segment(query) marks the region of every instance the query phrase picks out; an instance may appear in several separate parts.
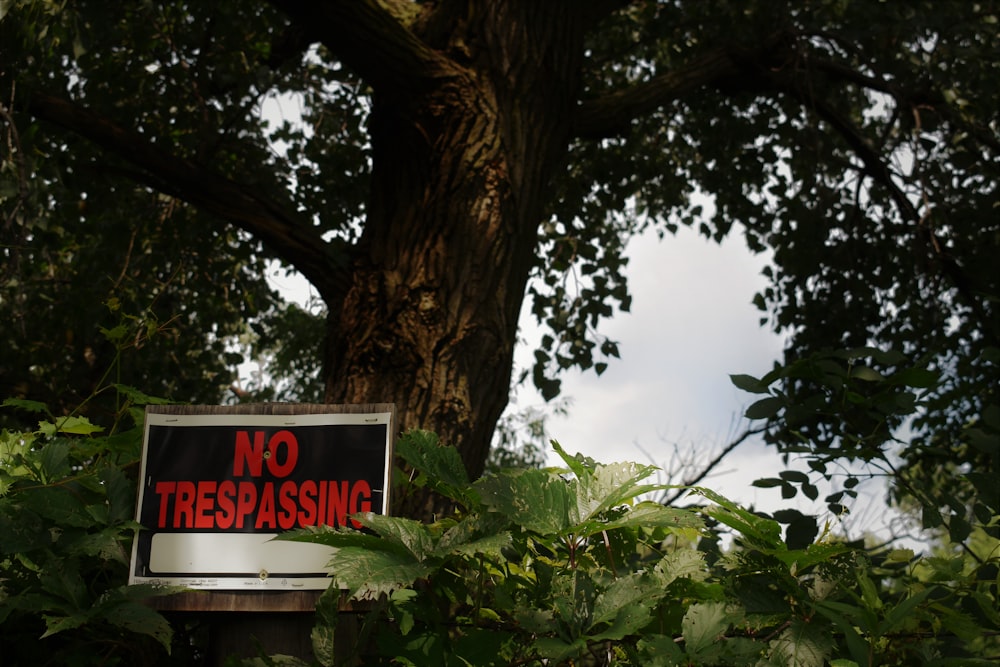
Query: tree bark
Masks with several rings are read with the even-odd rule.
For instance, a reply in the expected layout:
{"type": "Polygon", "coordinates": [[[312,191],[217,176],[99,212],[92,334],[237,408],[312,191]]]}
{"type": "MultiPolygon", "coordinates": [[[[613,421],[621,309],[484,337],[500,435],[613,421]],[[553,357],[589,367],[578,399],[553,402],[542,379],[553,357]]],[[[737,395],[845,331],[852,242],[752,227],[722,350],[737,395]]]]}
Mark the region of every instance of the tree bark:
{"type": "MultiPolygon", "coordinates": [[[[372,187],[365,228],[352,269],[352,282],[339,310],[331,310],[327,351],[327,400],[334,402],[393,402],[402,427],[435,430],[444,444],[457,447],[472,479],[482,473],[495,423],[506,405],[520,308],[535,252],[537,229],[543,214],[545,186],[570,142],[568,122],[576,96],[582,33],[567,2],[478,3],[471,14],[456,18],[443,43],[433,45],[449,53],[452,68],[420,91],[398,94],[390,87],[376,89],[370,128],[374,157],[372,187]]],[[[409,515],[426,515],[426,497],[399,509],[409,515]]],[[[440,24],[426,26],[429,41],[440,24]]]]}

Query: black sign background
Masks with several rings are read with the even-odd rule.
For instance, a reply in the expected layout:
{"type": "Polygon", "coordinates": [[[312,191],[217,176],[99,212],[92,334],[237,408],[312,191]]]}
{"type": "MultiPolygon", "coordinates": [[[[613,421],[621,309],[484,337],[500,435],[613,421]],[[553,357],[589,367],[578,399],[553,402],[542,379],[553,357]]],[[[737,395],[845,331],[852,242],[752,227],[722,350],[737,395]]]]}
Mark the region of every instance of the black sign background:
{"type": "MultiPolygon", "coordinates": [[[[149,429],[144,500],[139,520],[144,527],[156,527],[158,508],[155,486],[158,481],[253,481],[259,490],[265,482],[302,481],[344,481],[367,480],[372,488],[372,510],[381,513],[386,450],[386,424],[364,425],[336,425],[271,427],[216,426],[178,427],[151,425],[149,429]],[[265,461],[260,477],[251,477],[246,465],[240,478],[233,476],[237,431],[246,431],[252,444],[255,432],[263,431],[265,447],[272,435],[282,430],[292,431],[298,443],[298,461],[287,477],[277,477],[271,474],[265,461]]],[[[277,449],[276,459],[284,465],[287,448],[282,446],[277,449]]],[[[157,528],[157,532],[199,532],[194,529],[157,528]]],[[[257,532],[251,526],[224,532],[257,532]]],[[[215,529],[207,532],[223,532],[215,529]]]]}
{"type": "MultiPolygon", "coordinates": [[[[303,425],[272,423],[265,426],[251,425],[193,425],[190,421],[185,425],[149,424],[145,455],[144,489],[137,517],[143,528],[138,534],[133,571],[144,576],[167,577],[216,576],[211,573],[183,574],[150,571],[152,536],[157,533],[258,533],[275,534],[275,529],[255,530],[253,520],[247,521],[242,529],[157,528],[160,498],[155,489],[157,482],[214,481],[252,482],[260,493],[265,483],[272,482],[276,488],[290,480],[297,484],[309,480],[319,483],[328,481],[353,483],[364,479],[371,488],[371,511],[382,514],[385,496],[388,423],[303,425]],[[234,475],[237,432],[245,431],[252,446],[256,432],[263,432],[263,447],[266,451],[270,438],[279,431],[291,431],[298,444],[298,456],[294,468],[285,476],[277,477],[270,472],[267,461],[262,462],[260,476],[251,476],[251,467],[244,464],[241,476],[234,475]]],[[[278,465],[285,466],[289,448],[281,444],[273,454],[278,465]]]]}

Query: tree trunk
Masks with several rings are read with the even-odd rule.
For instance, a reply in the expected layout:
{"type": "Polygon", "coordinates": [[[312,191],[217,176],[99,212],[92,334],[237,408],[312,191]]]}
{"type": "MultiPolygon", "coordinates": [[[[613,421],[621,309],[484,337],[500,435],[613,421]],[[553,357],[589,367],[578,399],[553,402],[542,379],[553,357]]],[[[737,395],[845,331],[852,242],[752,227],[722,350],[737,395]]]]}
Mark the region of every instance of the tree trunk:
{"type": "MultiPolygon", "coordinates": [[[[370,125],[374,163],[366,225],[352,269],[352,280],[343,302],[331,310],[326,358],[327,399],[332,402],[394,402],[401,429],[422,428],[436,431],[444,444],[457,447],[472,479],[482,473],[494,427],[507,402],[520,307],[535,255],[538,225],[543,215],[545,186],[567,150],[570,130],[566,125],[576,99],[582,29],[570,3],[528,1],[476,3],[469,16],[436,16],[433,25],[423,25],[423,39],[451,57],[454,68],[417,95],[376,88],[370,125]]],[[[423,504],[396,509],[419,517],[432,510],[423,504]]]]}

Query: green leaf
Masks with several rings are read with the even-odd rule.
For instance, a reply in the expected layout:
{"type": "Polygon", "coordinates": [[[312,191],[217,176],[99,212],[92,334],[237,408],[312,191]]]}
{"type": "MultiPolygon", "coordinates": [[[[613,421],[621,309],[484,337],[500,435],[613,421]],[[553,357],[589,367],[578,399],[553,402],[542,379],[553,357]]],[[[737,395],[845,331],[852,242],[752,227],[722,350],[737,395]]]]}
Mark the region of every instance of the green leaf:
{"type": "Polygon", "coordinates": [[[102,617],[111,624],[122,628],[134,633],[146,635],[160,643],[169,655],[173,636],[173,630],[166,618],[150,607],[144,604],[136,602],[124,602],[115,605],[103,613],[102,617]]]}
{"type": "Polygon", "coordinates": [[[743,415],[748,419],[754,420],[765,419],[769,419],[775,417],[780,410],[784,407],[785,403],[784,399],[777,397],[769,397],[760,400],[750,405],[743,415]]]}
{"type": "Polygon", "coordinates": [[[112,466],[104,466],[98,471],[98,476],[106,492],[109,511],[109,521],[115,523],[129,520],[133,515],[135,508],[135,501],[136,495],[131,482],[120,468],[112,466]]]}
{"type": "Polygon", "coordinates": [[[667,593],[664,588],[654,588],[652,578],[644,573],[633,573],[628,576],[614,580],[611,585],[596,597],[592,613],[592,630],[602,624],[609,623],[623,631],[620,635],[607,634],[601,638],[608,639],[619,639],[645,624],[645,619],[639,623],[639,616],[648,619],[651,608],[656,606],[660,598],[667,593]],[[621,611],[630,608],[628,615],[632,622],[638,622],[639,626],[633,626],[621,616],[621,611]],[[632,607],[642,607],[641,611],[632,607]]]}
{"type": "Polygon", "coordinates": [[[684,654],[673,637],[660,634],[645,634],[637,643],[637,648],[643,660],[641,664],[645,667],[673,667],[684,664],[684,654]]]}
{"type": "Polygon", "coordinates": [[[861,635],[856,627],[857,619],[863,615],[861,610],[855,606],[828,600],[814,602],[814,607],[818,613],[834,623],[842,632],[849,651],[855,662],[866,665],[870,663],[868,656],[869,645],[866,639],[861,635]]]}
{"type": "Polygon", "coordinates": [[[879,636],[885,635],[899,628],[911,615],[914,609],[926,599],[937,587],[928,587],[908,597],[893,607],[885,614],[883,619],[876,628],[875,634],[879,636]]]}
{"type": "Polygon", "coordinates": [[[57,432],[78,435],[89,435],[103,431],[103,427],[96,425],[90,423],[89,419],[85,417],[69,416],[57,419],[55,424],[57,432]]]}
{"type": "Polygon", "coordinates": [[[693,511],[683,509],[668,507],[652,501],[645,501],[628,508],[622,516],[608,521],[596,522],[595,530],[584,531],[586,535],[592,535],[603,530],[611,530],[621,528],[639,529],[653,527],[699,529],[704,528],[704,521],[693,511]]]}
{"type": "Polygon", "coordinates": [[[695,487],[695,491],[718,504],[718,507],[709,507],[702,511],[716,520],[738,531],[747,539],[760,548],[775,549],[784,549],[785,545],[781,537],[781,527],[776,521],[765,517],[761,517],[741,508],[731,501],[711,490],[701,487],[695,487]]]}
{"type": "Polygon", "coordinates": [[[482,554],[487,556],[500,557],[503,549],[511,545],[512,541],[511,535],[506,532],[495,535],[488,535],[473,541],[452,546],[446,551],[438,549],[437,553],[442,556],[454,554],[470,556],[478,555],[482,554]]]}
{"type": "Polygon", "coordinates": [[[415,520],[398,517],[391,517],[369,512],[354,515],[354,518],[367,528],[376,532],[386,542],[382,547],[391,549],[395,544],[406,550],[417,560],[423,560],[435,551],[435,542],[427,526],[415,520]]]}
{"type": "Polygon", "coordinates": [[[575,508],[575,498],[571,498],[570,485],[566,480],[542,470],[524,469],[482,478],[476,484],[484,506],[507,517],[516,524],[527,530],[540,534],[561,534],[570,527],[569,508],[571,501],[575,508]]]}
{"type": "Polygon", "coordinates": [[[40,516],[50,520],[57,527],[69,527],[90,528],[93,523],[93,518],[87,510],[87,506],[79,496],[63,486],[50,486],[46,487],[38,487],[21,492],[19,496],[24,506],[40,516]]]}
{"type": "Polygon", "coordinates": [[[440,445],[437,435],[428,431],[412,430],[403,434],[396,446],[396,453],[421,474],[416,481],[421,485],[425,484],[439,493],[468,507],[474,504],[475,499],[469,495],[469,479],[457,449],[440,445]]]}
{"type": "Polygon", "coordinates": [[[133,403],[137,405],[166,405],[173,404],[173,401],[166,399],[149,395],[131,386],[120,384],[114,384],[115,389],[133,403]]]}
{"type": "Polygon", "coordinates": [[[656,467],[627,462],[596,466],[586,474],[578,477],[577,484],[569,487],[576,492],[576,504],[570,506],[569,518],[571,523],[578,524],[595,518],[612,508],[628,504],[640,495],[662,489],[663,485],[645,485],[640,483],[655,472],[656,467]]]}
{"type": "Polygon", "coordinates": [[[69,612],[83,612],[91,608],[91,601],[88,595],[87,586],[75,561],[66,560],[58,567],[45,569],[40,575],[39,580],[43,590],[59,600],[58,609],[69,612]]]}
{"type": "Polygon", "coordinates": [[[551,440],[550,444],[571,471],[575,474],[578,479],[588,476],[588,471],[584,465],[575,457],[569,455],[556,440],[551,440]]]}
{"type": "Polygon", "coordinates": [[[568,642],[556,637],[540,637],[534,641],[534,648],[538,655],[551,661],[556,664],[560,664],[566,661],[581,655],[586,649],[586,643],[583,638],[579,638],[571,642],[568,642]]]}
{"type": "Polygon", "coordinates": [[[0,407],[11,407],[35,413],[50,414],[46,404],[37,401],[13,398],[6,398],[0,405],[0,407]]]}
{"type": "Polygon", "coordinates": [[[378,551],[353,547],[345,547],[337,550],[331,558],[329,565],[335,584],[348,590],[350,594],[358,599],[375,599],[394,590],[411,586],[418,580],[428,576],[435,570],[433,566],[418,562],[412,555],[391,551],[378,551]]]}
{"type": "Polygon", "coordinates": [[[317,662],[324,667],[334,667],[336,664],[335,638],[336,632],[336,626],[328,625],[321,625],[317,624],[312,628],[310,636],[313,655],[317,662]]]}
{"type": "Polygon", "coordinates": [[[590,641],[618,641],[627,636],[635,634],[648,624],[651,616],[651,610],[647,601],[638,602],[618,608],[608,628],[590,635],[590,641]]]}
{"type": "Polygon", "coordinates": [[[851,370],[850,376],[863,381],[873,382],[884,381],[885,377],[876,370],[866,366],[861,365],[857,366],[854,366],[851,370]]]}
{"type": "Polygon", "coordinates": [[[824,667],[827,658],[833,647],[832,638],[816,624],[806,623],[799,618],[795,618],[789,627],[781,633],[778,638],[771,642],[771,662],[787,667],[824,667]]]}
{"type": "Polygon", "coordinates": [[[759,379],[749,375],[743,374],[732,374],[729,376],[733,385],[742,390],[750,393],[761,394],[765,394],[769,391],[768,386],[759,379]]]}
{"type": "Polygon", "coordinates": [[[43,639],[64,631],[75,629],[84,625],[90,620],[88,614],[84,612],[66,616],[57,616],[43,615],[46,627],[46,631],[39,637],[43,639]]]}
{"type": "Polygon", "coordinates": [[[809,478],[807,474],[803,472],[794,470],[786,470],[779,473],[780,478],[789,482],[802,483],[809,483],[809,478]]]}
{"type": "Polygon", "coordinates": [[[728,609],[725,602],[708,601],[692,604],[683,617],[681,627],[687,654],[693,657],[704,651],[717,641],[723,636],[733,620],[740,618],[741,614],[728,609]]]}

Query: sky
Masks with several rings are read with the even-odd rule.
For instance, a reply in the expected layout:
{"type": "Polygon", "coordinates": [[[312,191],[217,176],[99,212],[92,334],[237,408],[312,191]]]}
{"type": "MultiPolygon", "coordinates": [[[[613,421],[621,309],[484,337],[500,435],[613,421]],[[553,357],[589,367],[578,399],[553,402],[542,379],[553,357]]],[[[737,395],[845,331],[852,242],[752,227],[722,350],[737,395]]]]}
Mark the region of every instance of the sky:
{"type": "MultiPolygon", "coordinates": [[[[652,232],[634,238],[629,246],[627,275],[633,300],[629,313],[617,313],[599,329],[619,344],[621,359],[612,359],[601,377],[592,371],[563,373],[562,395],[571,401],[566,415],[551,414],[547,419],[548,434],[572,454],[580,452],[602,463],[634,461],[672,470],[682,458],[698,469],[750,425],[741,415],[756,398],[734,387],[729,374],[764,375],[781,356],[782,338],[758,322],[763,314],[751,303],[755,294],[767,284],[761,272],[767,258],[750,254],[736,229],[721,245],[698,235],[694,229],[682,228],[661,240],[652,232]]],[[[785,465],[774,450],[751,438],[732,451],[702,484],[744,505],[770,511],[789,506],[777,489],[752,487],[752,481],[787,469],[808,470],[802,460],[785,465]]],[[[840,487],[821,484],[818,503],[799,497],[792,504],[802,511],[830,519],[833,528],[857,538],[864,529],[885,536],[888,522],[897,518],[883,505],[884,489],[878,479],[862,483],[851,516],[839,520],[826,514],[824,495],[840,487]]],[[[516,352],[517,364],[529,369],[534,348],[542,334],[526,306],[522,311],[521,335],[525,342],[516,352]]],[[[512,409],[547,408],[538,392],[529,386],[517,389],[512,409]]],[[[304,287],[282,272],[271,280],[288,295],[301,299],[304,287]]],[[[553,450],[548,459],[550,466],[562,463],[553,450]]]]}

